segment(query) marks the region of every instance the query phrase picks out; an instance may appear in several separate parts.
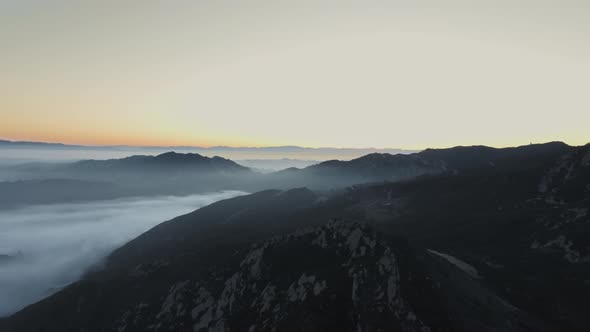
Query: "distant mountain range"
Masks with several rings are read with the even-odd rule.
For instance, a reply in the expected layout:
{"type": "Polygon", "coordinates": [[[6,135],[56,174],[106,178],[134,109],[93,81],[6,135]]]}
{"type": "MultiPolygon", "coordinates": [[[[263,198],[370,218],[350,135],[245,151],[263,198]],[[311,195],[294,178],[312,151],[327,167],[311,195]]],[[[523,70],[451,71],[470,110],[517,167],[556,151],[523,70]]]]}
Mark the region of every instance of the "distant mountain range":
{"type": "Polygon", "coordinates": [[[279,159],[252,159],[234,160],[239,164],[253,169],[254,170],[265,173],[269,173],[274,171],[278,171],[290,168],[303,168],[320,163],[322,161],[314,160],[295,159],[285,158],[281,158],[279,159]]]}
{"type": "Polygon", "coordinates": [[[180,195],[219,190],[243,190],[251,192],[270,188],[285,189],[301,186],[305,186],[313,190],[333,190],[360,183],[409,180],[423,175],[465,173],[482,169],[498,171],[539,168],[575,148],[560,142],[530,145],[513,148],[496,149],[482,146],[458,147],[447,149],[428,149],[419,153],[403,154],[372,153],[349,161],[332,160],[301,168],[294,168],[263,174],[221,157],[207,157],[194,153],[188,154],[169,152],[154,156],[138,155],[120,159],[100,160],[85,160],[71,163],[51,164],[33,164],[17,167],[13,178],[19,182],[0,183],[0,206],[7,206],[47,200],[54,202],[72,198],[83,199],[91,197],[112,197],[158,195],[180,195]],[[47,192],[55,189],[56,194],[49,198],[40,197],[39,192],[47,192]],[[84,187],[84,182],[88,182],[88,189],[79,195],[75,189],[84,187]],[[74,185],[74,181],[80,181],[79,185],[74,185]],[[62,187],[59,180],[65,180],[62,187]]]}
{"type": "MultiPolygon", "coordinates": [[[[230,160],[219,157],[205,157],[198,154],[183,154],[171,152],[154,156],[133,156],[120,159],[102,160],[85,160],[68,163],[37,163],[13,167],[15,180],[0,182],[0,208],[15,207],[30,204],[41,204],[65,202],[99,200],[133,196],[184,195],[243,187],[253,178],[257,176],[253,171],[230,160]]],[[[8,168],[4,172],[12,170],[8,168]]]]}
{"type": "Polygon", "coordinates": [[[197,153],[208,156],[218,155],[235,160],[242,159],[282,159],[286,158],[304,160],[353,159],[369,153],[412,153],[417,151],[412,150],[394,149],[359,148],[338,148],[326,147],[314,148],[295,146],[246,147],[214,146],[210,147],[188,146],[103,146],[71,145],[56,143],[0,140],[0,149],[31,149],[54,150],[58,159],[72,159],[72,156],[81,156],[77,159],[84,159],[87,154],[92,153],[98,159],[104,159],[116,157],[124,157],[130,154],[158,154],[170,151],[174,151],[186,153],[197,153]],[[62,155],[66,150],[71,152],[66,156],[62,155]],[[89,152],[83,155],[84,151],[89,152]]]}
{"type": "Polygon", "coordinates": [[[314,179],[337,172],[339,181],[356,172],[372,182],[330,191],[314,191],[304,188],[265,191],[218,202],[161,224],[113,252],[102,266],[90,271],[82,280],[0,322],[1,331],[244,331],[443,331],[462,332],[587,331],[590,321],[586,306],[590,292],[590,146],[571,147],[559,142],[506,149],[476,147],[430,150],[408,156],[372,154],[349,162],[332,162],[278,173],[313,174],[314,179]]]}
{"type": "Polygon", "coordinates": [[[457,147],[446,149],[428,149],[418,153],[408,154],[387,154],[373,153],[348,161],[333,160],[324,162],[301,169],[290,168],[271,175],[294,186],[298,183],[318,189],[326,189],[336,186],[351,185],[359,183],[386,181],[396,181],[408,179],[427,174],[434,174],[468,172],[475,169],[505,170],[522,168],[539,167],[572,150],[574,148],[560,142],[553,142],[544,144],[534,144],[513,148],[492,148],[483,146],[457,147]]]}
{"type": "Polygon", "coordinates": [[[118,145],[75,145],[59,143],[54,143],[27,141],[20,141],[0,140],[0,147],[47,147],[69,149],[135,149],[168,150],[186,150],[193,149],[200,150],[231,151],[239,150],[250,151],[275,151],[296,152],[308,150],[329,151],[337,150],[340,151],[381,151],[391,153],[410,153],[416,150],[410,150],[387,148],[383,149],[371,148],[343,148],[323,147],[315,148],[296,146],[279,146],[257,147],[242,147],[220,146],[203,147],[197,146],[140,146],[118,145]]]}
{"type": "Polygon", "coordinates": [[[163,171],[168,172],[177,170],[181,170],[189,172],[218,172],[225,171],[230,172],[249,171],[249,168],[240,165],[230,160],[216,156],[210,158],[194,153],[186,153],[167,152],[156,156],[144,156],[140,155],[132,156],[120,159],[100,160],[84,160],[73,163],[66,167],[77,170],[94,171],[122,171],[126,170],[135,171],[163,171]]]}

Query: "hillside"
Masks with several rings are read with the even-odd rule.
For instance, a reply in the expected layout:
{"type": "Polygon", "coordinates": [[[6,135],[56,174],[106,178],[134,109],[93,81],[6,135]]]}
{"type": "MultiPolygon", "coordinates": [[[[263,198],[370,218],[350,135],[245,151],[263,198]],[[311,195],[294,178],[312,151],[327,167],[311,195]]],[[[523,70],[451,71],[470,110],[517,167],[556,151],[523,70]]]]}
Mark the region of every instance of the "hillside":
{"type": "Polygon", "coordinates": [[[584,331],[590,323],[585,311],[590,273],[590,214],[590,146],[574,148],[550,160],[543,154],[516,154],[518,163],[510,156],[492,160],[507,166],[471,168],[467,171],[436,174],[399,182],[357,186],[326,196],[304,189],[285,191],[271,190],[219,202],[159,225],[113,253],[104,267],[88,274],[83,280],[3,321],[0,326],[11,331],[74,330],[164,331],[251,330],[320,331],[324,330],[357,331],[399,330],[406,331],[584,331]]]}

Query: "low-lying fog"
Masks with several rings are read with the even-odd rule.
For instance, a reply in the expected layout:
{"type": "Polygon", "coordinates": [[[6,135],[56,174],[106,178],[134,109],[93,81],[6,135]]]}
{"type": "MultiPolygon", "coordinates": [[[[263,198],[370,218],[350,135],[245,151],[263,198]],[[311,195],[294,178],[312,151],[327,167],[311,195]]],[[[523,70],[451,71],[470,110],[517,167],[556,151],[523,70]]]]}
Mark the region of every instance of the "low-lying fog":
{"type": "Polygon", "coordinates": [[[180,197],[160,197],[121,199],[97,202],[35,206],[29,206],[21,209],[0,211],[0,316],[8,315],[55,292],[61,287],[78,279],[89,266],[100,262],[109,252],[158,224],[179,215],[187,213],[216,201],[244,194],[239,191],[225,191],[216,193],[180,197]]]}

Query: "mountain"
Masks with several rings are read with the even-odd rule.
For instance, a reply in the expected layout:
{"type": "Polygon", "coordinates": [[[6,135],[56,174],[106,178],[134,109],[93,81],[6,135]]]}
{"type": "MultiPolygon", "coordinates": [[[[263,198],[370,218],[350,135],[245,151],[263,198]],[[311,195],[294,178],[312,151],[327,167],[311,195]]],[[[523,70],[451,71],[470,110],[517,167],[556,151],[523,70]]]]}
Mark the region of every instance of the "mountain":
{"type": "Polygon", "coordinates": [[[253,169],[259,172],[265,173],[269,173],[274,171],[278,171],[286,169],[293,167],[301,168],[320,163],[320,161],[312,160],[304,160],[284,158],[278,159],[255,159],[235,160],[239,164],[253,169]]]}
{"type": "Polygon", "coordinates": [[[323,147],[315,148],[295,146],[242,147],[216,146],[209,147],[189,146],[127,146],[123,145],[111,146],[72,145],[57,143],[0,140],[0,148],[6,154],[16,159],[25,159],[29,161],[52,160],[67,160],[88,158],[89,154],[95,159],[102,159],[127,156],[131,154],[156,154],[171,151],[176,151],[184,153],[197,153],[208,156],[219,155],[235,160],[252,159],[279,159],[286,158],[302,160],[351,159],[367,154],[376,152],[387,153],[412,153],[417,151],[391,148],[339,148],[323,147]],[[31,150],[44,151],[41,153],[37,153],[35,157],[31,157],[31,150]],[[17,150],[25,151],[19,154],[17,150]]]}
{"type": "Polygon", "coordinates": [[[482,169],[499,170],[507,170],[519,168],[532,168],[541,166],[570,151],[572,147],[560,142],[553,142],[544,144],[534,144],[513,148],[503,148],[499,149],[482,146],[458,147],[446,149],[428,149],[418,153],[408,154],[401,154],[373,153],[348,161],[333,160],[324,162],[301,169],[290,168],[273,174],[278,185],[282,181],[292,184],[301,183],[315,189],[328,189],[361,183],[387,181],[397,181],[409,179],[424,175],[448,173],[463,173],[482,169]]]}
{"type": "Polygon", "coordinates": [[[256,175],[253,171],[230,160],[219,157],[205,157],[198,154],[184,154],[169,152],[155,156],[134,156],[121,159],[101,160],[85,160],[72,163],[46,164],[31,164],[22,166],[16,170],[28,180],[8,181],[0,182],[0,208],[13,207],[30,204],[41,204],[78,201],[100,200],[134,196],[175,195],[186,195],[211,191],[228,190],[242,187],[245,180],[256,175]]]}
{"type": "Polygon", "coordinates": [[[209,330],[304,331],[376,331],[382,329],[406,331],[447,331],[466,323],[466,327],[509,326],[518,323],[524,327],[510,327],[509,331],[524,331],[526,326],[538,326],[539,322],[523,313],[513,312],[508,304],[452,265],[431,255],[414,252],[403,240],[389,237],[363,222],[335,220],[316,225],[314,220],[327,212],[335,202],[321,202],[315,194],[305,189],[286,191],[267,191],[214,204],[158,226],[113,253],[109,259],[106,268],[90,274],[87,278],[1,322],[0,327],[13,331],[72,330],[105,331],[204,331],[209,330]],[[439,281],[474,289],[458,294],[464,299],[489,306],[486,311],[466,312],[466,306],[460,303],[446,304],[446,293],[437,289],[437,281],[431,279],[430,269],[441,274],[439,281]],[[506,322],[494,322],[490,317],[505,317],[506,322]],[[450,274],[459,281],[449,280],[450,274]],[[476,324],[467,319],[477,319],[476,324]],[[462,319],[459,325],[454,319],[462,319]]]}
{"type": "Polygon", "coordinates": [[[401,181],[359,185],[328,194],[302,188],[291,190],[268,190],[219,202],[161,224],[110,254],[103,266],[97,267],[80,281],[0,322],[1,331],[245,331],[383,331],[586,331],[590,323],[585,304],[590,295],[590,213],[590,145],[579,147],[549,145],[521,147],[515,150],[453,149],[443,152],[427,152],[447,170],[401,181]]]}
{"type": "Polygon", "coordinates": [[[24,181],[0,182],[0,196],[5,188],[23,193],[9,199],[2,205],[27,204],[43,201],[41,193],[54,191],[58,193],[44,200],[59,202],[61,197],[65,200],[72,197],[77,200],[104,199],[128,196],[181,195],[220,190],[240,190],[253,192],[270,188],[286,189],[301,186],[305,186],[313,190],[337,190],[356,184],[407,180],[426,175],[451,173],[463,174],[484,169],[500,172],[510,170],[540,168],[575,148],[555,141],[551,143],[499,149],[479,146],[444,149],[429,149],[419,153],[405,155],[374,153],[348,161],[327,161],[301,169],[291,168],[276,172],[263,174],[221,157],[206,157],[198,154],[169,152],[155,156],[139,155],[119,159],[99,160],[86,160],[70,163],[48,164],[38,163],[3,169],[4,174],[14,173],[13,178],[34,180],[24,181]],[[61,188],[55,185],[60,182],[71,180],[103,184],[103,186],[91,185],[78,194],[71,185],[61,188]]]}
{"type": "Polygon", "coordinates": [[[18,141],[0,140],[0,148],[29,148],[33,147],[50,148],[77,148],[81,146],[75,145],[67,145],[60,143],[50,143],[40,142],[22,141],[18,141]]]}
{"type": "Polygon", "coordinates": [[[326,176],[364,177],[368,180],[397,180],[432,173],[437,173],[444,170],[444,164],[439,160],[434,159],[430,160],[422,158],[420,154],[400,155],[402,154],[393,155],[389,154],[373,153],[348,161],[343,161],[333,160],[310,166],[304,169],[304,171],[315,175],[326,176]]]}
{"type": "Polygon", "coordinates": [[[401,154],[374,153],[349,161],[329,161],[307,167],[306,171],[317,172],[342,171],[358,175],[362,174],[378,178],[384,176],[395,176],[396,171],[403,177],[409,177],[419,174],[431,172],[438,173],[444,171],[466,171],[471,169],[494,168],[512,169],[518,167],[530,168],[532,164],[541,164],[545,162],[554,160],[556,157],[569,151],[571,147],[561,142],[554,142],[542,144],[534,144],[512,148],[494,148],[482,146],[457,147],[446,149],[428,149],[418,153],[405,155],[401,154]]]}
{"type": "Polygon", "coordinates": [[[142,155],[137,155],[120,159],[100,160],[84,160],[67,165],[68,169],[79,171],[98,172],[96,171],[121,172],[131,171],[134,172],[148,172],[157,171],[170,172],[168,171],[201,172],[229,172],[250,171],[247,167],[242,166],[230,160],[216,156],[210,158],[194,153],[185,153],[167,152],[156,156],[142,155]]]}
{"type": "Polygon", "coordinates": [[[527,168],[536,167],[553,161],[558,157],[572,150],[573,148],[562,142],[549,142],[551,143],[533,144],[523,146],[506,148],[494,148],[483,146],[473,146],[463,147],[463,146],[447,149],[427,149],[417,154],[421,157],[426,160],[434,161],[438,160],[443,162],[445,170],[462,171],[466,171],[474,169],[489,168],[508,170],[519,168],[527,168]]]}

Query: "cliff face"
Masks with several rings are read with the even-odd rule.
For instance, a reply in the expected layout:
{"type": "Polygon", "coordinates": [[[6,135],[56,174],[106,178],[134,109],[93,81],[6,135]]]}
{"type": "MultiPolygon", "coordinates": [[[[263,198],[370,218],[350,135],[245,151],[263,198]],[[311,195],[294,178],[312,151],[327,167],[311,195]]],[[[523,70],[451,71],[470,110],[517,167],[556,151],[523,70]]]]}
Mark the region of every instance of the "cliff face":
{"type": "MultiPolygon", "coordinates": [[[[384,329],[407,331],[430,331],[405,299],[400,279],[400,269],[393,249],[381,240],[374,231],[360,225],[337,222],[333,222],[321,227],[301,229],[294,233],[276,237],[256,245],[239,255],[242,259],[236,267],[224,273],[222,268],[211,273],[220,277],[194,280],[183,280],[171,286],[156,315],[147,316],[143,323],[133,327],[141,330],[149,326],[162,331],[190,328],[194,331],[209,330],[217,331],[234,330],[263,331],[358,330],[362,331],[384,329]]],[[[138,317],[124,316],[120,326],[132,326],[138,317]]]]}

